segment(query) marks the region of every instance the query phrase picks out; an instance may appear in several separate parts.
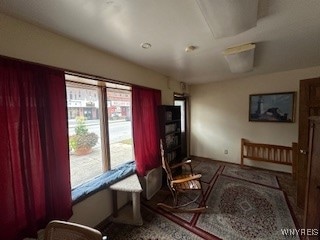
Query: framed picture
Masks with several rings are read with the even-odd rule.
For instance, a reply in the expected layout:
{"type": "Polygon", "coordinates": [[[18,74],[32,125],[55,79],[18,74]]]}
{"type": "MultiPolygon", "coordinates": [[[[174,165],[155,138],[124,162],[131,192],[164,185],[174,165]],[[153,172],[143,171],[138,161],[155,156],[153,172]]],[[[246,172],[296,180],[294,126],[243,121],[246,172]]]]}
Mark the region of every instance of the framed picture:
{"type": "Polygon", "coordinates": [[[295,109],[295,98],[296,92],[283,92],[281,93],[254,94],[249,96],[249,121],[270,122],[294,122],[295,109]]]}

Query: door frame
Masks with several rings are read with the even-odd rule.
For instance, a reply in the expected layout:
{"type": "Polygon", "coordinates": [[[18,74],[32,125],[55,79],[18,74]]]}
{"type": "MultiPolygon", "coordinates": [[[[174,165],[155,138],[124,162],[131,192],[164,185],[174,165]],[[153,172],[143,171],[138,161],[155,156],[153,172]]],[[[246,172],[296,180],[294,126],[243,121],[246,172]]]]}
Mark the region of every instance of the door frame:
{"type": "Polygon", "coordinates": [[[185,138],[186,144],[185,142],[186,152],[186,157],[189,157],[190,155],[190,112],[189,97],[190,96],[185,93],[181,94],[182,93],[176,93],[175,91],[174,96],[174,103],[176,100],[180,100],[185,101],[185,120],[184,118],[185,124],[185,138]]]}

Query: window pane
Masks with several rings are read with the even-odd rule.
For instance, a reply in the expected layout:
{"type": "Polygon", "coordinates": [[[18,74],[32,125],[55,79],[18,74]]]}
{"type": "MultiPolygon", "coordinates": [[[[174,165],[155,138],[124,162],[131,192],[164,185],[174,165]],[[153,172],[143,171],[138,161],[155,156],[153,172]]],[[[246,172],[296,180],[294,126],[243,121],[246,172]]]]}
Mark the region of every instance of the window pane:
{"type": "Polygon", "coordinates": [[[123,163],[133,160],[133,145],[132,132],[131,109],[131,91],[111,88],[107,88],[107,98],[108,120],[109,131],[110,153],[110,165],[111,169],[123,163]]]}
{"type": "Polygon", "coordinates": [[[71,184],[72,188],[102,173],[103,171],[102,167],[101,148],[100,125],[99,114],[99,101],[97,88],[89,87],[78,85],[67,84],[67,96],[68,116],[69,138],[70,161],[71,175],[71,184]]]}

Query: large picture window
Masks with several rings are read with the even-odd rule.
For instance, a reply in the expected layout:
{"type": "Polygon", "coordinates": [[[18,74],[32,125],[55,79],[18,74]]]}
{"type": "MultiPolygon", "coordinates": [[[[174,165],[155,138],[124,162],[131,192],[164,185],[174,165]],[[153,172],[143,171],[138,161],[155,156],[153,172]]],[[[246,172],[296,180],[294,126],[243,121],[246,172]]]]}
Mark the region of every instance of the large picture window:
{"type": "Polygon", "coordinates": [[[108,132],[110,148],[110,168],[112,169],[129,160],[133,160],[133,150],[132,127],[132,122],[131,111],[132,107],[131,100],[131,91],[129,90],[121,89],[125,86],[115,85],[107,88],[107,98],[108,120],[108,132]]]}
{"type": "Polygon", "coordinates": [[[67,85],[66,89],[67,95],[69,143],[71,182],[72,188],[93,178],[101,174],[126,162],[134,160],[133,151],[131,111],[132,107],[131,100],[131,87],[124,85],[105,82],[100,82],[80,77],[76,77],[72,75],[66,75],[67,85]]]}

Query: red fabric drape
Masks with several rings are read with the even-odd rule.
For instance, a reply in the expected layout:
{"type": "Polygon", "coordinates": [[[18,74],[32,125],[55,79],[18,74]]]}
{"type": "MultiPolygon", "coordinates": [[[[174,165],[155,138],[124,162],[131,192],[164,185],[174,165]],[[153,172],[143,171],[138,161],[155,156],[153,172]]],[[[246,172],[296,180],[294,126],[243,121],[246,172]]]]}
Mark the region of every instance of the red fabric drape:
{"type": "Polygon", "coordinates": [[[50,69],[40,66],[4,58],[0,58],[0,177],[0,239],[21,239],[26,236],[34,236],[39,228],[44,226],[50,219],[68,219],[72,213],[72,207],[70,177],[70,167],[68,149],[68,145],[65,84],[64,72],[50,69]]]}
{"type": "Polygon", "coordinates": [[[136,166],[137,174],[140,176],[144,176],[148,170],[157,167],[161,165],[160,157],[159,140],[158,112],[157,108],[161,103],[161,91],[153,89],[143,88],[144,87],[132,86],[132,104],[133,126],[133,131],[134,149],[136,166]]]}

